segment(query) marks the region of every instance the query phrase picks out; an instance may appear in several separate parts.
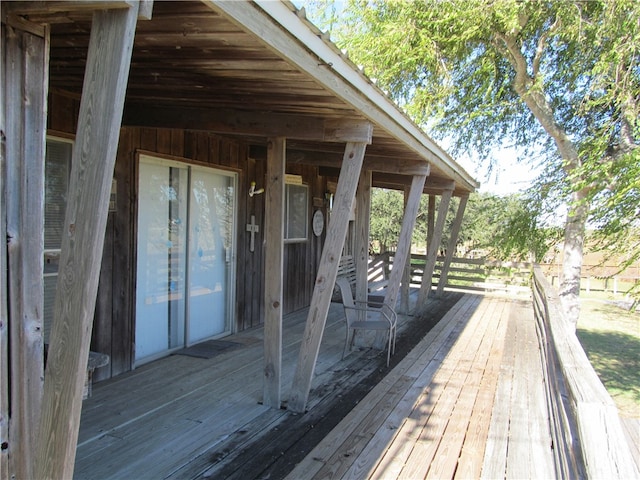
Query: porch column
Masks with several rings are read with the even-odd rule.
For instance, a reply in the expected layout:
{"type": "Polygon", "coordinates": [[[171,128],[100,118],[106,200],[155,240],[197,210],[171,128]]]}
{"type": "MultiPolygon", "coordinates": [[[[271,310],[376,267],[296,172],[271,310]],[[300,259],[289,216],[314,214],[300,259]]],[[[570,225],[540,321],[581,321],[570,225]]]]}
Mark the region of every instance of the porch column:
{"type": "Polygon", "coordinates": [[[2,248],[1,269],[0,368],[0,439],[8,444],[8,449],[3,446],[0,456],[0,478],[35,478],[33,469],[43,388],[44,365],[43,352],[43,285],[44,167],[49,50],[49,28],[29,24],[29,32],[23,30],[28,21],[14,26],[10,17],[7,24],[2,23],[2,39],[4,54],[2,69],[2,131],[5,135],[0,152],[4,183],[0,202],[2,219],[1,238],[8,243],[2,248]]]}
{"type": "Polygon", "coordinates": [[[355,240],[354,260],[356,272],[356,286],[355,299],[366,303],[368,295],[368,268],[370,228],[370,213],[371,199],[372,175],[370,170],[362,170],[360,176],[356,194],[355,240]]]}
{"type": "Polygon", "coordinates": [[[385,297],[385,302],[395,307],[407,261],[410,255],[412,234],[414,229],[422,195],[426,179],[429,172],[428,168],[424,175],[414,175],[406,204],[401,231],[391,272],[385,297]]]}
{"type": "Polygon", "coordinates": [[[139,5],[135,3],[128,9],[95,11],[93,16],[76,137],[73,150],[67,209],[65,218],[66,232],[62,237],[61,255],[52,329],[44,385],[44,393],[34,478],[72,478],[82,402],[82,392],[87,363],[109,203],[110,192],[139,5]]]}
{"type": "Polygon", "coordinates": [[[442,295],[447,282],[448,273],[453,256],[456,249],[457,242],[465,210],[469,195],[461,196],[455,219],[453,225],[444,261],[436,292],[436,296],[440,296],[442,295]]]}
{"type": "MultiPolygon", "coordinates": [[[[400,306],[398,309],[398,313],[409,314],[410,275],[411,256],[409,252],[404,266],[400,289],[400,306]]],[[[406,211],[410,193],[410,186],[405,185],[403,191],[403,201],[404,199],[403,208],[406,211]]]]}
{"type": "Polygon", "coordinates": [[[432,242],[435,226],[435,195],[430,194],[428,198],[428,214],[427,237],[427,249],[429,248],[432,242]]]}
{"type": "Polygon", "coordinates": [[[322,253],[303,337],[291,393],[288,404],[288,409],[295,412],[304,413],[306,406],[328,312],[337,274],[338,267],[348,227],[349,218],[361,170],[367,142],[347,142],[334,201],[334,205],[322,253]]]}
{"type": "Polygon", "coordinates": [[[284,202],[286,151],[286,138],[278,137],[268,139],[267,154],[267,179],[265,189],[265,271],[269,278],[265,281],[264,302],[265,317],[264,332],[264,391],[263,404],[279,410],[281,403],[282,330],[283,271],[284,225],[284,202]]]}
{"type": "Polygon", "coordinates": [[[437,258],[438,251],[441,241],[448,209],[454,186],[453,181],[450,186],[442,192],[438,212],[437,219],[432,239],[428,246],[428,250],[424,272],[418,297],[418,302],[416,308],[418,310],[422,308],[426,302],[431,289],[432,278],[437,258]]]}

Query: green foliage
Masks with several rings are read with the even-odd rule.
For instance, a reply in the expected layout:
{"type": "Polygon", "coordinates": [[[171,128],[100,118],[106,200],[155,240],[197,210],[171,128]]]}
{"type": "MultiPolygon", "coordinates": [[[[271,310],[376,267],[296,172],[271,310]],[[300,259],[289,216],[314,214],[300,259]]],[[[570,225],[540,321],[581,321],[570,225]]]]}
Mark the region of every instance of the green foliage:
{"type": "MultiPolygon", "coordinates": [[[[504,197],[475,193],[470,196],[458,240],[466,252],[477,249],[482,250],[499,259],[524,260],[540,260],[552,246],[556,244],[562,234],[560,228],[547,226],[543,228],[537,223],[540,217],[535,213],[538,203],[532,196],[513,195],[504,197]]],[[[395,249],[400,233],[403,215],[403,192],[381,189],[372,189],[370,237],[376,253],[395,249]]],[[[423,195],[412,239],[413,245],[420,247],[426,246],[428,215],[428,197],[423,195]]],[[[446,247],[449,242],[451,227],[458,208],[458,199],[454,198],[450,205],[440,247],[446,247]]]]}
{"type": "Polygon", "coordinates": [[[373,189],[371,197],[370,237],[375,249],[378,253],[395,249],[400,233],[404,211],[403,196],[401,192],[384,189],[373,189]]]}
{"type": "MultiPolygon", "coordinates": [[[[640,255],[637,239],[638,219],[638,147],[640,133],[640,3],[635,0],[550,1],[538,0],[396,0],[350,0],[332,26],[332,33],[356,64],[364,65],[366,74],[376,80],[417,122],[428,128],[434,137],[451,139],[454,154],[466,153],[480,157],[491,169],[495,147],[516,146],[523,152],[522,161],[538,161],[546,167],[534,190],[534,197],[542,200],[533,208],[521,211],[510,230],[513,235],[548,225],[543,216],[552,214],[563,202],[568,213],[565,237],[580,246],[591,205],[592,221],[599,226],[601,237],[632,259],[640,255]]],[[[545,240],[534,238],[528,249],[539,253],[545,240]]],[[[342,3],[322,0],[327,5],[342,3]]]]}
{"type": "Polygon", "coordinates": [[[489,194],[474,194],[470,197],[460,236],[472,249],[482,249],[499,259],[506,260],[541,261],[549,249],[557,243],[562,233],[560,229],[556,227],[539,225],[538,204],[531,195],[511,195],[502,197],[489,194]]]}

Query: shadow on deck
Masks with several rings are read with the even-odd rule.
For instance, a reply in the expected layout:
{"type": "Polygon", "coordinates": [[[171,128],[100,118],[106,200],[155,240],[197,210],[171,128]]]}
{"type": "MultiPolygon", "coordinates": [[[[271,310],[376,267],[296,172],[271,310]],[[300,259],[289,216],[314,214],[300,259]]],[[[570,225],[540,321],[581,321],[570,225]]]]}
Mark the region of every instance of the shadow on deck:
{"type": "MultiPolygon", "coordinates": [[[[84,403],[75,471],[76,478],[180,478],[287,479],[356,478],[551,478],[556,476],[539,342],[530,299],[448,292],[441,299],[430,299],[420,318],[401,316],[396,353],[387,369],[383,351],[357,348],[343,359],[344,321],[342,305],[331,304],[308,404],[308,411],[302,415],[261,406],[263,356],[261,327],[225,338],[240,345],[207,360],[176,354],[95,386],[93,397],[84,403]]],[[[294,372],[306,317],[306,310],[286,317],[283,339],[283,398],[286,402],[294,372]]]]}
{"type": "MultiPolygon", "coordinates": [[[[129,373],[95,385],[92,397],[84,402],[76,457],[75,478],[135,478],[140,479],[181,478],[282,478],[312,450],[403,358],[462,297],[461,293],[451,292],[441,299],[430,299],[427,310],[420,320],[401,315],[396,352],[388,369],[383,351],[356,348],[342,360],[345,330],[342,305],[332,304],[326,326],[308,404],[308,411],[303,416],[261,406],[263,354],[262,328],[251,329],[224,339],[240,345],[224,351],[209,359],[180,355],[173,355],[143,366],[129,373]]],[[[283,398],[286,402],[296,364],[307,312],[302,311],[286,316],[283,337],[283,398]]]]}

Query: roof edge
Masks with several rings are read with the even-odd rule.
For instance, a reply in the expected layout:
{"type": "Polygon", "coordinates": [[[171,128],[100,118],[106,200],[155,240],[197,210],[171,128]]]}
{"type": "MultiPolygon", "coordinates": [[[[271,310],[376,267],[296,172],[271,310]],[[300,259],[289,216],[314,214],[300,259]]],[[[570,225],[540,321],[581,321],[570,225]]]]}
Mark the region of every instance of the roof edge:
{"type": "Polygon", "coordinates": [[[406,144],[427,161],[432,162],[453,179],[462,189],[472,191],[479,187],[479,182],[472,177],[443,149],[419,127],[378,87],[319,30],[307,18],[301,18],[300,12],[290,1],[254,0],[250,3],[257,7],[249,13],[246,2],[235,2],[212,0],[203,0],[244,28],[252,31],[273,49],[313,77],[319,82],[375,124],[406,144]],[[288,43],[266,34],[265,27],[261,25],[256,16],[260,12],[277,24],[281,32],[290,38],[288,43]],[[293,50],[290,42],[291,36],[299,42],[298,47],[318,58],[311,62],[293,50]],[[337,84],[330,76],[337,76],[354,91],[349,92],[341,85],[337,84]]]}

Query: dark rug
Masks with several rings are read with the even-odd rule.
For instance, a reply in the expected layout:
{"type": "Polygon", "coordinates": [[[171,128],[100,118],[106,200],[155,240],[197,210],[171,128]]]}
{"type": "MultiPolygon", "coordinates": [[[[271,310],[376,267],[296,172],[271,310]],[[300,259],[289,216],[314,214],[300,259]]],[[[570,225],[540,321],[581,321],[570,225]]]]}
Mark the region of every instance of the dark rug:
{"type": "Polygon", "coordinates": [[[243,344],[235,342],[218,340],[208,340],[189,347],[173,352],[173,355],[183,355],[207,359],[212,358],[219,354],[241,346],[243,344]]]}

